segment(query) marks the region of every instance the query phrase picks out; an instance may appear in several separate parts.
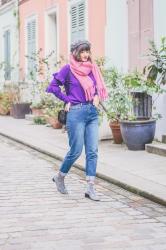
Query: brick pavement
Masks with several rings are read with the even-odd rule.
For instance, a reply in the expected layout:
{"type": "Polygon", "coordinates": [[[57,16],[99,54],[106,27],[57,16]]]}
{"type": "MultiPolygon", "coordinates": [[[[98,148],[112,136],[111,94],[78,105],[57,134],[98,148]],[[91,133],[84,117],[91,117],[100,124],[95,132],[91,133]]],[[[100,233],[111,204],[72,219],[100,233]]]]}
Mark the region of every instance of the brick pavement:
{"type": "Polygon", "coordinates": [[[94,202],[84,198],[84,193],[86,185],[83,172],[73,169],[66,180],[70,195],[66,196],[57,193],[55,186],[51,179],[58,167],[59,163],[49,157],[4,138],[0,136],[0,250],[94,250],[105,250],[109,249],[128,250],[166,250],[166,208],[111,184],[98,179],[96,188],[101,198],[101,202],[94,202]]]}

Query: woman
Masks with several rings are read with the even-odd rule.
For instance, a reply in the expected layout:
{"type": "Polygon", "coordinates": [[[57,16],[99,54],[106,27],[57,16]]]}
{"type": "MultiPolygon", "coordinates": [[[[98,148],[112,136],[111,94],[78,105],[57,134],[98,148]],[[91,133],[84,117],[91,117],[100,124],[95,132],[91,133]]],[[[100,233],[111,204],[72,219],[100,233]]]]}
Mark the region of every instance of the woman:
{"type": "Polygon", "coordinates": [[[98,201],[99,199],[96,194],[94,187],[94,183],[96,174],[98,147],[98,112],[97,108],[100,100],[102,101],[106,99],[107,95],[107,91],[100,71],[96,64],[93,63],[91,59],[91,44],[87,41],[79,41],[72,44],[71,47],[70,63],[63,66],[61,70],[53,75],[54,77],[47,89],[47,92],[52,93],[58,98],[65,102],[65,109],[67,112],[67,119],[66,126],[68,134],[70,149],[65,158],[60,168],[58,175],[53,177],[53,181],[56,183],[57,189],[60,193],[67,194],[67,190],[65,186],[64,179],[73,164],[81,154],[84,145],[85,146],[86,162],[85,171],[86,169],[87,190],[85,193],[85,197],[98,201]],[[60,86],[64,86],[66,94],[62,93],[60,86]]]}

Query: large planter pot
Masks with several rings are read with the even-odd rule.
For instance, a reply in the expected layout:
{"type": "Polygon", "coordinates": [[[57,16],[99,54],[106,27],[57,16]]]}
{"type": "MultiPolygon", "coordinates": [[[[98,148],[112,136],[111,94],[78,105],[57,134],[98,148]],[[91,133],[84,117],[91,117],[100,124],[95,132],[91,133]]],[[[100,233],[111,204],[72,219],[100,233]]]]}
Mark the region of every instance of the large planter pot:
{"type": "Polygon", "coordinates": [[[127,146],[129,150],[144,150],[145,148],[145,144],[150,143],[153,141],[155,133],[156,124],[156,120],[154,119],[148,119],[150,120],[145,120],[127,121],[120,121],[120,127],[122,135],[123,140],[127,146]]]}
{"type": "Polygon", "coordinates": [[[110,122],[109,125],[112,131],[113,138],[115,143],[117,144],[121,144],[123,141],[121,132],[120,128],[120,124],[117,122],[110,122]]]}
{"type": "Polygon", "coordinates": [[[62,128],[62,124],[59,122],[57,118],[53,117],[49,117],[48,116],[47,121],[53,128],[57,129],[61,129],[62,128]]]}
{"type": "Polygon", "coordinates": [[[11,108],[11,115],[15,118],[20,119],[24,119],[26,114],[29,114],[30,112],[30,103],[16,103],[18,104],[13,104],[11,108]]]}

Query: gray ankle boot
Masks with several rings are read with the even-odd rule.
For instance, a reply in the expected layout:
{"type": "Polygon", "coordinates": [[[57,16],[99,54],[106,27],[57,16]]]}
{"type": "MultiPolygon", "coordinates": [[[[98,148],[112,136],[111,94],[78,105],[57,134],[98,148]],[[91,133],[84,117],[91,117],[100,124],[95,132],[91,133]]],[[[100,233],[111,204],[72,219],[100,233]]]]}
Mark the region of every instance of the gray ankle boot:
{"type": "Polygon", "coordinates": [[[54,183],[55,182],[57,189],[60,193],[64,194],[68,194],[68,192],[65,186],[64,180],[65,176],[63,176],[59,173],[56,177],[55,175],[52,179],[54,183]]]}
{"type": "Polygon", "coordinates": [[[90,183],[88,183],[87,192],[86,190],[85,197],[95,201],[100,201],[99,197],[97,196],[94,188],[94,184],[90,183]]]}

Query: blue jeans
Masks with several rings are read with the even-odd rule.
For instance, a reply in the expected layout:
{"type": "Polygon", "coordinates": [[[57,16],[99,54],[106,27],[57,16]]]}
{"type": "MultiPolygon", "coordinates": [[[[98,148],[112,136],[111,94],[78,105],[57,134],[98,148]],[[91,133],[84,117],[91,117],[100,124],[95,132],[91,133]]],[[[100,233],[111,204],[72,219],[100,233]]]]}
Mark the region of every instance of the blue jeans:
{"type": "Polygon", "coordinates": [[[67,115],[67,120],[66,125],[68,133],[69,143],[70,149],[65,158],[61,166],[60,170],[64,175],[67,174],[73,164],[78,158],[81,155],[83,147],[85,144],[86,163],[86,167],[85,167],[87,179],[92,180],[95,178],[96,174],[97,161],[98,151],[98,111],[96,107],[90,103],[85,104],[78,104],[70,107],[70,109],[67,115]]]}

